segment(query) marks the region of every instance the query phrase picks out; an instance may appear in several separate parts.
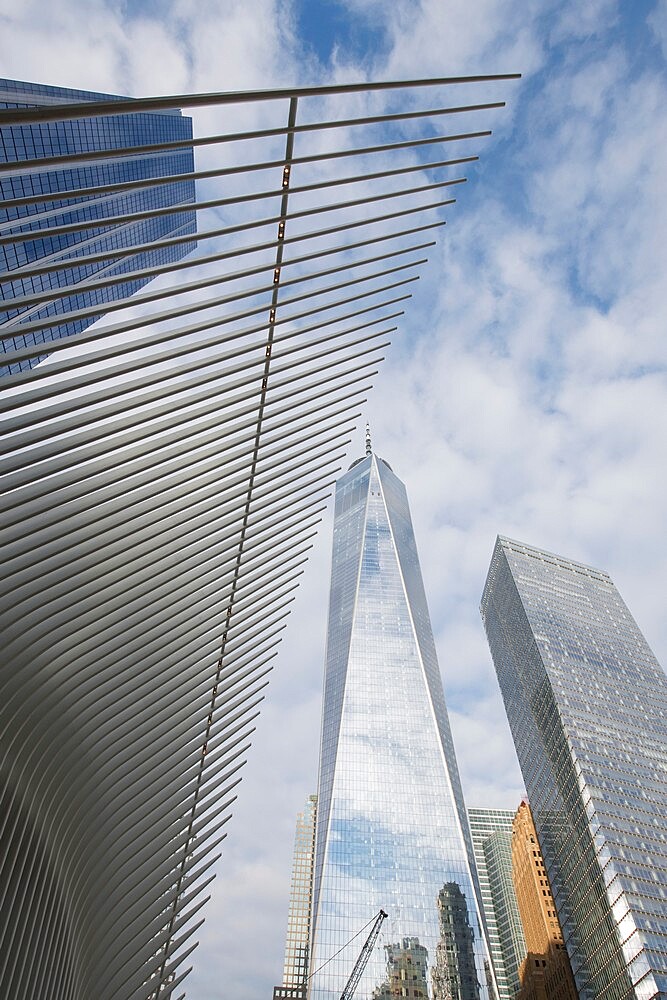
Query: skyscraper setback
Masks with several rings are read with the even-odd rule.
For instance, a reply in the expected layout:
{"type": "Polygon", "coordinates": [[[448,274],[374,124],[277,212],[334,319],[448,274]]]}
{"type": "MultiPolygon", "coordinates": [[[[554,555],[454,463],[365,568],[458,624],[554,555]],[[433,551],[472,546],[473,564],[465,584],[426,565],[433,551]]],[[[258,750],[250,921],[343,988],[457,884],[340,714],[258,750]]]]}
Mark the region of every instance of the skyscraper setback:
{"type": "Polygon", "coordinates": [[[383,949],[375,949],[359,984],[357,995],[378,998],[396,995],[466,1000],[486,1000],[492,975],[482,922],[472,847],[405,488],[385,461],[373,454],[367,438],[367,455],[353,464],[337,483],[321,748],[314,890],[311,1000],[337,1000],[355,963],[364,936],[344,947],[382,908],[388,912],[383,949]]]}
{"type": "Polygon", "coordinates": [[[646,1000],[667,993],[667,679],[607,573],[501,537],[496,544],[482,600],[483,617],[563,934],[580,1000],[646,1000]]]}
{"type": "MultiPolygon", "coordinates": [[[[0,321],[12,325],[3,332],[3,352],[40,344],[83,331],[105,313],[105,304],[125,299],[152,279],[151,269],[179,260],[196,246],[193,240],[158,246],[161,241],[196,233],[195,213],[187,208],[195,199],[194,180],[179,176],[193,172],[192,120],[174,111],[106,115],[0,128],[0,192],[2,196],[0,227],[6,239],[0,245],[0,303],[5,302],[0,321]],[[151,148],[152,144],[183,141],[182,147],[158,151],[151,148]],[[22,334],[20,327],[27,322],[39,328],[22,334]],[[75,155],[80,158],[58,163],[58,157],[75,155]],[[30,169],[21,165],[32,158],[30,169]],[[118,155],[124,149],[133,155],[118,155]]],[[[0,79],[0,108],[30,108],[60,103],[106,102],[114,99],[109,95],[0,79]]],[[[0,374],[28,369],[48,352],[43,355],[3,367],[0,354],[0,374]]]]}

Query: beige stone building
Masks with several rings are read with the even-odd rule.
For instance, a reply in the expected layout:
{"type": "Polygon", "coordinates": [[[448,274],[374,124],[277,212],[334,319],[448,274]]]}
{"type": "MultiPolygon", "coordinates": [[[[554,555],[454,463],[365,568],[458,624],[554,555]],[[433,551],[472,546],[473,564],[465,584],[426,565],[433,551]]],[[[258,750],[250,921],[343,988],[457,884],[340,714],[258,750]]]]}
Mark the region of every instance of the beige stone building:
{"type": "Polygon", "coordinates": [[[528,802],[524,800],[517,811],[513,824],[512,837],[512,867],[518,905],[524,932],[527,954],[519,969],[520,989],[516,1000],[579,1000],[574,981],[539,844],[528,802]]]}

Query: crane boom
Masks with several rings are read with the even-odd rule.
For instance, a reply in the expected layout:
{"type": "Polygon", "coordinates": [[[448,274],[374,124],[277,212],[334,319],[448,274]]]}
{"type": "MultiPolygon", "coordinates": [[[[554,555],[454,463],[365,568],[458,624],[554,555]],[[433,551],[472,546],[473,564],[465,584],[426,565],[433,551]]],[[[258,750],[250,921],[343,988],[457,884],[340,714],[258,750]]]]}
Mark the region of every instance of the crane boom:
{"type": "Polygon", "coordinates": [[[380,931],[381,926],[387,915],[381,908],[366,941],[362,948],[348,981],[341,995],[340,1000],[352,1000],[357,986],[367,964],[380,931]]]}

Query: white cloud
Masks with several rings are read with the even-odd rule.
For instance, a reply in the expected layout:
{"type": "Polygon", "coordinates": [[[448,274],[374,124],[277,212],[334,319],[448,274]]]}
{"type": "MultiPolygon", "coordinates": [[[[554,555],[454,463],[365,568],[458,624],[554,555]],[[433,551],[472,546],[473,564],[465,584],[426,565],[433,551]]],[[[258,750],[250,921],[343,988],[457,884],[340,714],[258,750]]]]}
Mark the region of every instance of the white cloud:
{"type": "Polygon", "coordinates": [[[661,47],[663,56],[667,58],[667,0],[658,0],[647,19],[647,23],[654,34],[657,41],[661,47]]]}
{"type": "Polygon", "coordinates": [[[584,40],[588,40],[604,33],[616,25],[618,18],[618,0],[590,0],[584,5],[564,5],[558,12],[556,22],[550,35],[551,44],[584,40]]]}

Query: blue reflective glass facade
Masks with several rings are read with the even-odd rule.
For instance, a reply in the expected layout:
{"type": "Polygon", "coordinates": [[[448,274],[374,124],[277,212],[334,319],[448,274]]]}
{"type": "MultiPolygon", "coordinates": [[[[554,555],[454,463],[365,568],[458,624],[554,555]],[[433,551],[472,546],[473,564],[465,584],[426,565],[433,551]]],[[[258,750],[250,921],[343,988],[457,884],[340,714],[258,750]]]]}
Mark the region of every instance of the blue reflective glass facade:
{"type": "Polygon", "coordinates": [[[482,926],[472,848],[405,488],[383,459],[371,455],[354,464],[337,484],[321,749],[313,913],[311,1000],[338,1000],[366,935],[343,947],[381,909],[387,912],[382,943],[374,950],[355,995],[373,1000],[393,996],[488,1000],[490,965],[482,926]]]}
{"type": "Polygon", "coordinates": [[[609,577],[605,573],[501,537],[496,544],[482,600],[482,613],[549,878],[580,1000],[639,1000],[667,996],[667,679],[609,577]]]}
{"type": "MultiPolygon", "coordinates": [[[[176,112],[155,112],[94,117],[21,126],[0,126],[0,163],[16,163],[16,169],[0,174],[0,193],[3,201],[53,193],[52,199],[14,207],[0,206],[0,235],[6,239],[21,233],[96,220],[107,220],[102,228],[86,229],[29,240],[0,243],[0,324],[20,317],[23,322],[54,316],[53,326],[3,340],[4,352],[78,333],[103,315],[105,302],[124,299],[150,281],[150,276],[86,291],[84,282],[165,264],[180,259],[196,247],[194,242],[95,262],[85,262],[87,256],[196,232],[195,213],[184,208],[196,198],[193,179],[123,192],[103,193],[67,198],[67,192],[82,188],[189,173],[194,169],[192,145],[171,151],[78,161],[70,166],[30,168],[20,166],[28,159],[148,145],[156,143],[192,139],[192,120],[176,112]],[[12,298],[79,285],[67,296],[12,310],[12,298]],[[113,223],[113,217],[183,204],[183,212],[123,223],[113,223]],[[37,263],[59,263],[72,260],[72,267],[22,277],[19,271],[37,263]],[[99,305],[98,314],[58,324],[57,317],[71,311],[99,305]]],[[[0,79],[0,108],[20,108],[68,102],[112,100],[108,95],[0,79]]],[[[2,374],[33,366],[42,358],[0,368],[2,374]]]]}

